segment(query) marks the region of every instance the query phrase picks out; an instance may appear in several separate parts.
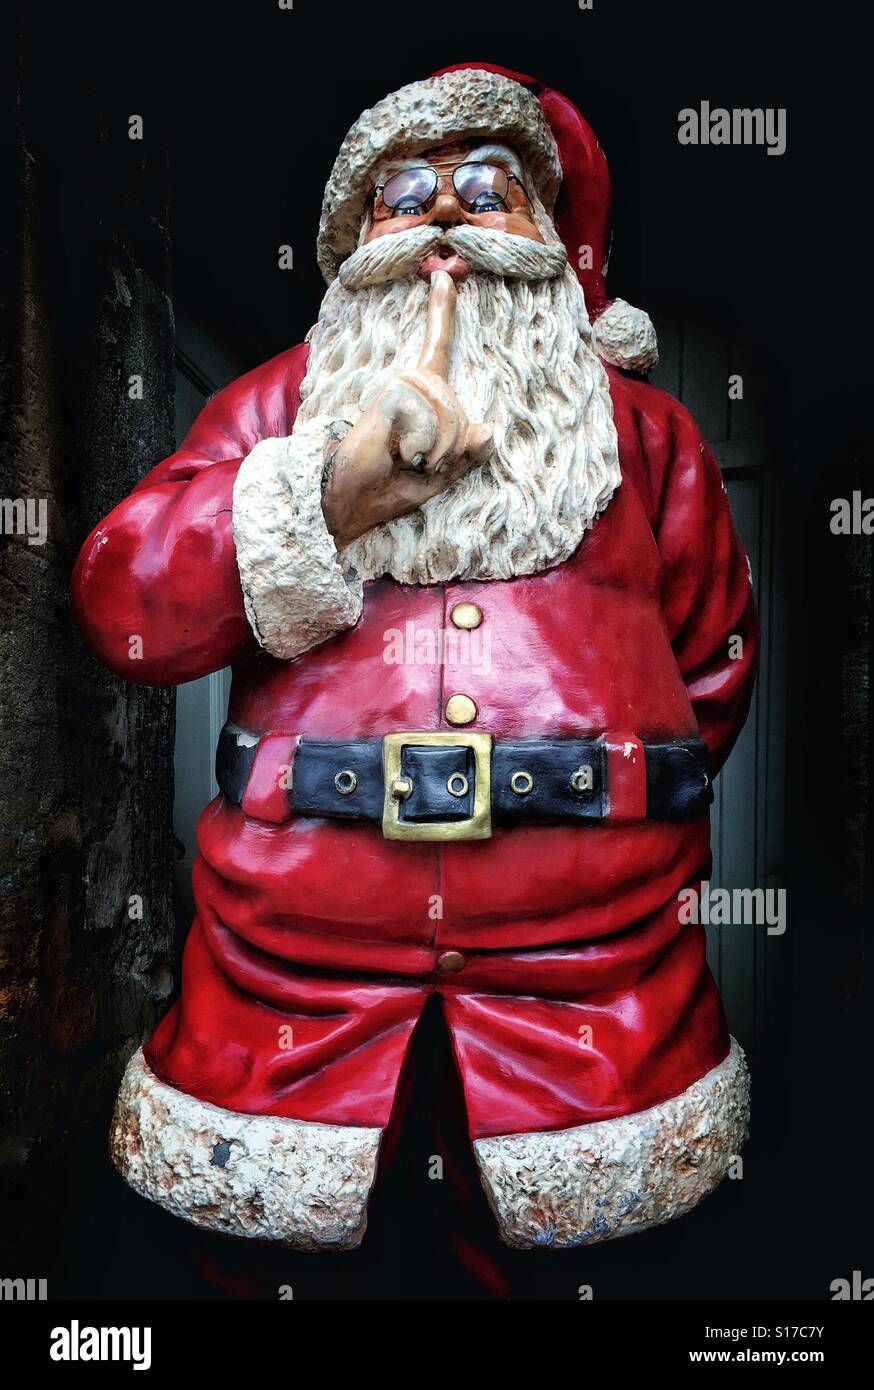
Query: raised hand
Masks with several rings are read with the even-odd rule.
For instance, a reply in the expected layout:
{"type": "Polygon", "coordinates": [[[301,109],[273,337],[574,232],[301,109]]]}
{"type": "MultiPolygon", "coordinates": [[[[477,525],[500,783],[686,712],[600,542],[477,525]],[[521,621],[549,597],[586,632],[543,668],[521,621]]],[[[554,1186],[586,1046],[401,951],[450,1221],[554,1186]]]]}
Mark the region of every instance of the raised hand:
{"type": "Polygon", "coordinates": [[[339,548],[371,528],[414,510],[485,460],[492,451],[492,432],[486,424],[470,422],[448,381],[454,330],[457,293],[453,279],[443,270],[432,273],[424,346],[416,367],[397,374],[340,443],[333,458],[323,500],[325,518],[339,548]]]}

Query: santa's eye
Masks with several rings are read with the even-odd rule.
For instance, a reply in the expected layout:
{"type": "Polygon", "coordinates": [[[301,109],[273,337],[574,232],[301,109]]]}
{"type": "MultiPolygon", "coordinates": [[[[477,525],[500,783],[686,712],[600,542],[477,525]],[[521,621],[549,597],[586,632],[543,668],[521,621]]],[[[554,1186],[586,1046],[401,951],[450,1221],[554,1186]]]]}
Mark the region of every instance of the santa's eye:
{"type": "Polygon", "coordinates": [[[505,170],[495,165],[472,162],[457,167],[453,173],[452,180],[455,191],[470,212],[476,214],[506,210],[506,199],[509,189],[509,177],[505,170]]]}
{"type": "Polygon", "coordinates": [[[506,205],[503,199],[499,198],[494,192],[488,192],[478,196],[471,206],[471,210],[476,213],[491,212],[501,211],[506,209],[506,205]]]}
{"type": "Polygon", "coordinates": [[[438,174],[429,166],[401,171],[387,180],[381,191],[384,206],[392,211],[393,215],[421,215],[437,188],[438,174]]]}

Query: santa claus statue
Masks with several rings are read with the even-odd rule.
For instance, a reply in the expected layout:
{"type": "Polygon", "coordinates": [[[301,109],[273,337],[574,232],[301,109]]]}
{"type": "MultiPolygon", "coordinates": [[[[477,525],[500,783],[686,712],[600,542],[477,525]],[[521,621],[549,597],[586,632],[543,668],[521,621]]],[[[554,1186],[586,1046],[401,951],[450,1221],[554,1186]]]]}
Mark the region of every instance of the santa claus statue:
{"type": "Polygon", "coordinates": [[[429,1000],[439,1000],[460,1077],[476,1166],[503,1240],[514,1247],[568,1247],[624,1235],[687,1212],[721,1181],[746,1135],[747,1076],[706,963],[704,927],[685,920],[678,895],[708,876],[711,786],[748,711],[758,641],[747,560],[733,529],[719,468],[686,409],[643,379],[657,354],[648,317],[604,292],[610,179],[592,130],[568,99],[525,76],[469,64],[404,87],[361,115],[343,142],[324,195],[317,254],[328,288],[308,338],[216,394],[173,456],[157,466],[87,539],[74,576],[75,608],[99,659],[127,679],[172,685],[232,666],[229,718],[216,756],[220,795],[202,812],[181,997],[126,1069],[112,1129],[112,1158],[134,1189],[194,1224],[308,1250],[353,1249],[364,1237],[368,1201],[413,1033],[429,1000]]]}

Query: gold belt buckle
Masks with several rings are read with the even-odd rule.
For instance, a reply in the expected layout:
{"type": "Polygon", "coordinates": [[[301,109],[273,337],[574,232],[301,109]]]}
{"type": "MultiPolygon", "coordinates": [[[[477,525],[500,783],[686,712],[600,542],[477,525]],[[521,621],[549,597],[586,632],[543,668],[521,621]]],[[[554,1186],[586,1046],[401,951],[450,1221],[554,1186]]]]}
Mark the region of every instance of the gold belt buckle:
{"type": "Polygon", "coordinates": [[[384,803],[382,827],[384,837],[391,840],[444,841],[483,839],[491,837],[491,759],[493,736],[485,733],[425,732],[406,732],[385,735],[383,739],[384,803]],[[410,745],[470,747],[474,754],[475,778],[473,815],[465,820],[422,823],[401,821],[400,813],[403,802],[412,792],[412,783],[401,772],[402,749],[410,745]]]}

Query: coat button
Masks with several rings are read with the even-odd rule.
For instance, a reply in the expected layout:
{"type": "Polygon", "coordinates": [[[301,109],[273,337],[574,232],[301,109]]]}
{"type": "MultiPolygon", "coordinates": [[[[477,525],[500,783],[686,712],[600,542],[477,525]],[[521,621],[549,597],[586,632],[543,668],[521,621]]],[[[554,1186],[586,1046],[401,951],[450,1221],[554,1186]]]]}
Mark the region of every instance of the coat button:
{"type": "Polygon", "coordinates": [[[477,716],[477,706],[469,696],[462,694],[454,694],[448,700],[445,707],[445,716],[448,722],[454,725],[465,725],[471,723],[477,716]]]}
{"type": "Polygon", "coordinates": [[[465,602],[454,605],[451,611],[450,616],[453,625],[460,629],[470,630],[478,628],[483,618],[482,610],[476,604],[465,602]]]}
{"type": "Polygon", "coordinates": [[[437,967],[440,972],[446,974],[456,973],[463,969],[466,963],[466,958],[462,953],[456,950],[448,950],[440,954],[437,961],[437,967]]]}

